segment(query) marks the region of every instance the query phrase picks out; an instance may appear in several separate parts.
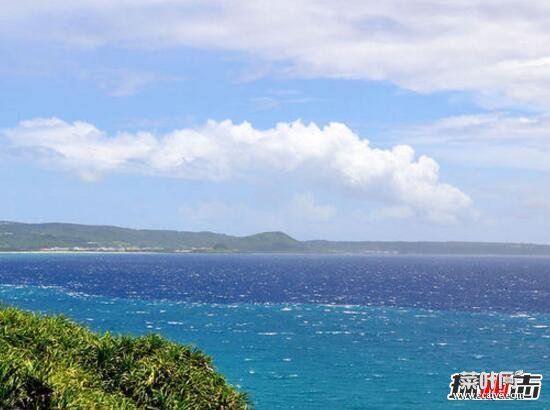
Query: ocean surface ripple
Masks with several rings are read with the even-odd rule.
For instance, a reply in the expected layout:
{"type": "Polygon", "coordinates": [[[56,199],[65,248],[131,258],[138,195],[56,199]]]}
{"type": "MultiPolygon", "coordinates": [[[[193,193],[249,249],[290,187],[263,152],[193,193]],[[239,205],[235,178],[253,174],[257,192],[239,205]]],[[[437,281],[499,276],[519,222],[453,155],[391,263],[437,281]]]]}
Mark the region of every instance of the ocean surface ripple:
{"type": "MultiPolygon", "coordinates": [[[[550,317],[549,312],[550,258],[385,257],[298,255],[74,255],[2,254],[0,258],[0,301],[25,308],[48,313],[62,313],[96,330],[136,334],[157,332],[173,340],[193,344],[214,357],[216,366],[234,384],[249,392],[258,409],[470,408],[474,403],[447,402],[451,374],[458,371],[522,370],[550,375],[550,317]]],[[[550,408],[548,391],[543,380],[541,398],[536,402],[504,402],[484,403],[484,408],[550,408]]]]}

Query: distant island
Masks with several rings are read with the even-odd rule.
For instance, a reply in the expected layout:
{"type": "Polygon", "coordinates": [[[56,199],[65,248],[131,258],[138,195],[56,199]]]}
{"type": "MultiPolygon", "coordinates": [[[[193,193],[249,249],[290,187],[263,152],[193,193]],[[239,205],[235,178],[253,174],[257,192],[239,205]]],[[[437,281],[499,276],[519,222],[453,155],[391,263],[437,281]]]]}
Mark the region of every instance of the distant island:
{"type": "Polygon", "coordinates": [[[34,224],[5,221],[0,221],[0,252],[162,252],[181,253],[204,252],[268,252],[291,253],[341,253],[397,255],[401,254],[468,255],[550,255],[550,245],[519,243],[463,242],[444,242],[368,241],[339,241],[317,240],[299,241],[282,232],[266,232],[241,237],[209,232],[194,232],[166,230],[133,229],[110,226],[102,226],[60,223],[46,223],[34,224]]]}

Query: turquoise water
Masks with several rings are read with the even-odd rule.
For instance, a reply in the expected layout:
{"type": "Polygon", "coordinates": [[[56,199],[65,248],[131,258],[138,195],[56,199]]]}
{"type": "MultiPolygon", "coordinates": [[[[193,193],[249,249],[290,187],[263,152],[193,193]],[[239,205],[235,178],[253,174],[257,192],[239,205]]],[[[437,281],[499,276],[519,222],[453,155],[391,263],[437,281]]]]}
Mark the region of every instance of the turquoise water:
{"type": "Polygon", "coordinates": [[[157,332],[173,340],[193,344],[214,357],[216,367],[226,375],[230,382],[249,392],[257,409],[343,409],[388,408],[404,409],[461,407],[504,408],[550,408],[550,396],[543,380],[541,398],[536,402],[450,402],[446,399],[451,374],[458,371],[523,370],[549,375],[550,316],[546,313],[500,313],[458,312],[400,307],[377,307],[288,303],[262,304],[245,303],[231,304],[195,303],[148,299],[93,296],[56,287],[2,285],[0,289],[0,300],[27,309],[50,313],[62,313],[96,330],[137,334],[157,332]]]}
{"type": "Polygon", "coordinates": [[[461,407],[506,408],[550,408],[547,380],[543,380],[541,398],[535,402],[448,402],[450,374],[462,371],[516,371],[550,374],[550,258],[493,257],[365,256],[312,255],[212,254],[171,255],[165,254],[0,254],[0,301],[36,311],[64,314],[97,330],[133,334],[157,332],[175,341],[193,344],[213,357],[217,368],[227,376],[230,382],[248,392],[257,409],[344,409],[385,408],[408,409],[461,407]]]}

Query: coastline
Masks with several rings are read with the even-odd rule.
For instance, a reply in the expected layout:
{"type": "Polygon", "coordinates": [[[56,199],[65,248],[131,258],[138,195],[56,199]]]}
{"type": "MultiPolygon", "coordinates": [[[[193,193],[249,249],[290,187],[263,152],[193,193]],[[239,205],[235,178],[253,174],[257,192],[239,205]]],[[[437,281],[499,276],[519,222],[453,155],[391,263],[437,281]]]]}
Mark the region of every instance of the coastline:
{"type": "Polygon", "coordinates": [[[34,254],[41,255],[61,255],[65,254],[76,255],[80,254],[85,255],[99,255],[103,254],[110,255],[206,255],[244,255],[248,254],[252,255],[257,254],[282,255],[312,255],[337,256],[392,257],[477,257],[481,258],[488,257],[549,258],[550,254],[514,254],[492,253],[483,254],[475,253],[391,253],[379,252],[326,252],[312,251],[308,252],[304,251],[266,251],[262,250],[246,251],[191,251],[187,252],[169,251],[91,251],[63,250],[64,251],[42,250],[20,250],[16,251],[0,251],[0,255],[34,254]]]}

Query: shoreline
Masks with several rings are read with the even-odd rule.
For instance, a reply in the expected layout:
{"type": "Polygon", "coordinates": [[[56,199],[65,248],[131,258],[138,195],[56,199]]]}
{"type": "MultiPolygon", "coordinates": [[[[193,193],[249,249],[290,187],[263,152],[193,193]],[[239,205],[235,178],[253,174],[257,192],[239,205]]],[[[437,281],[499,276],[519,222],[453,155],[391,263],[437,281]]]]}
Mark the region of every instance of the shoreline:
{"type": "Polygon", "coordinates": [[[123,255],[194,255],[231,255],[254,254],[284,255],[339,256],[403,257],[407,256],[412,257],[517,257],[527,257],[550,258],[550,254],[479,254],[457,253],[407,253],[345,252],[311,252],[289,251],[222,251],[191,251],[187,252],[167,251],[95,251],[65,250],[61,251],[45,250],[22,250],[20,251],[0,251],[0,255],[34,254],[55,255],[69,254],[74,255],[81,254],[86,255],[105,254],[114,255],[118,254],[123,255]]]}

